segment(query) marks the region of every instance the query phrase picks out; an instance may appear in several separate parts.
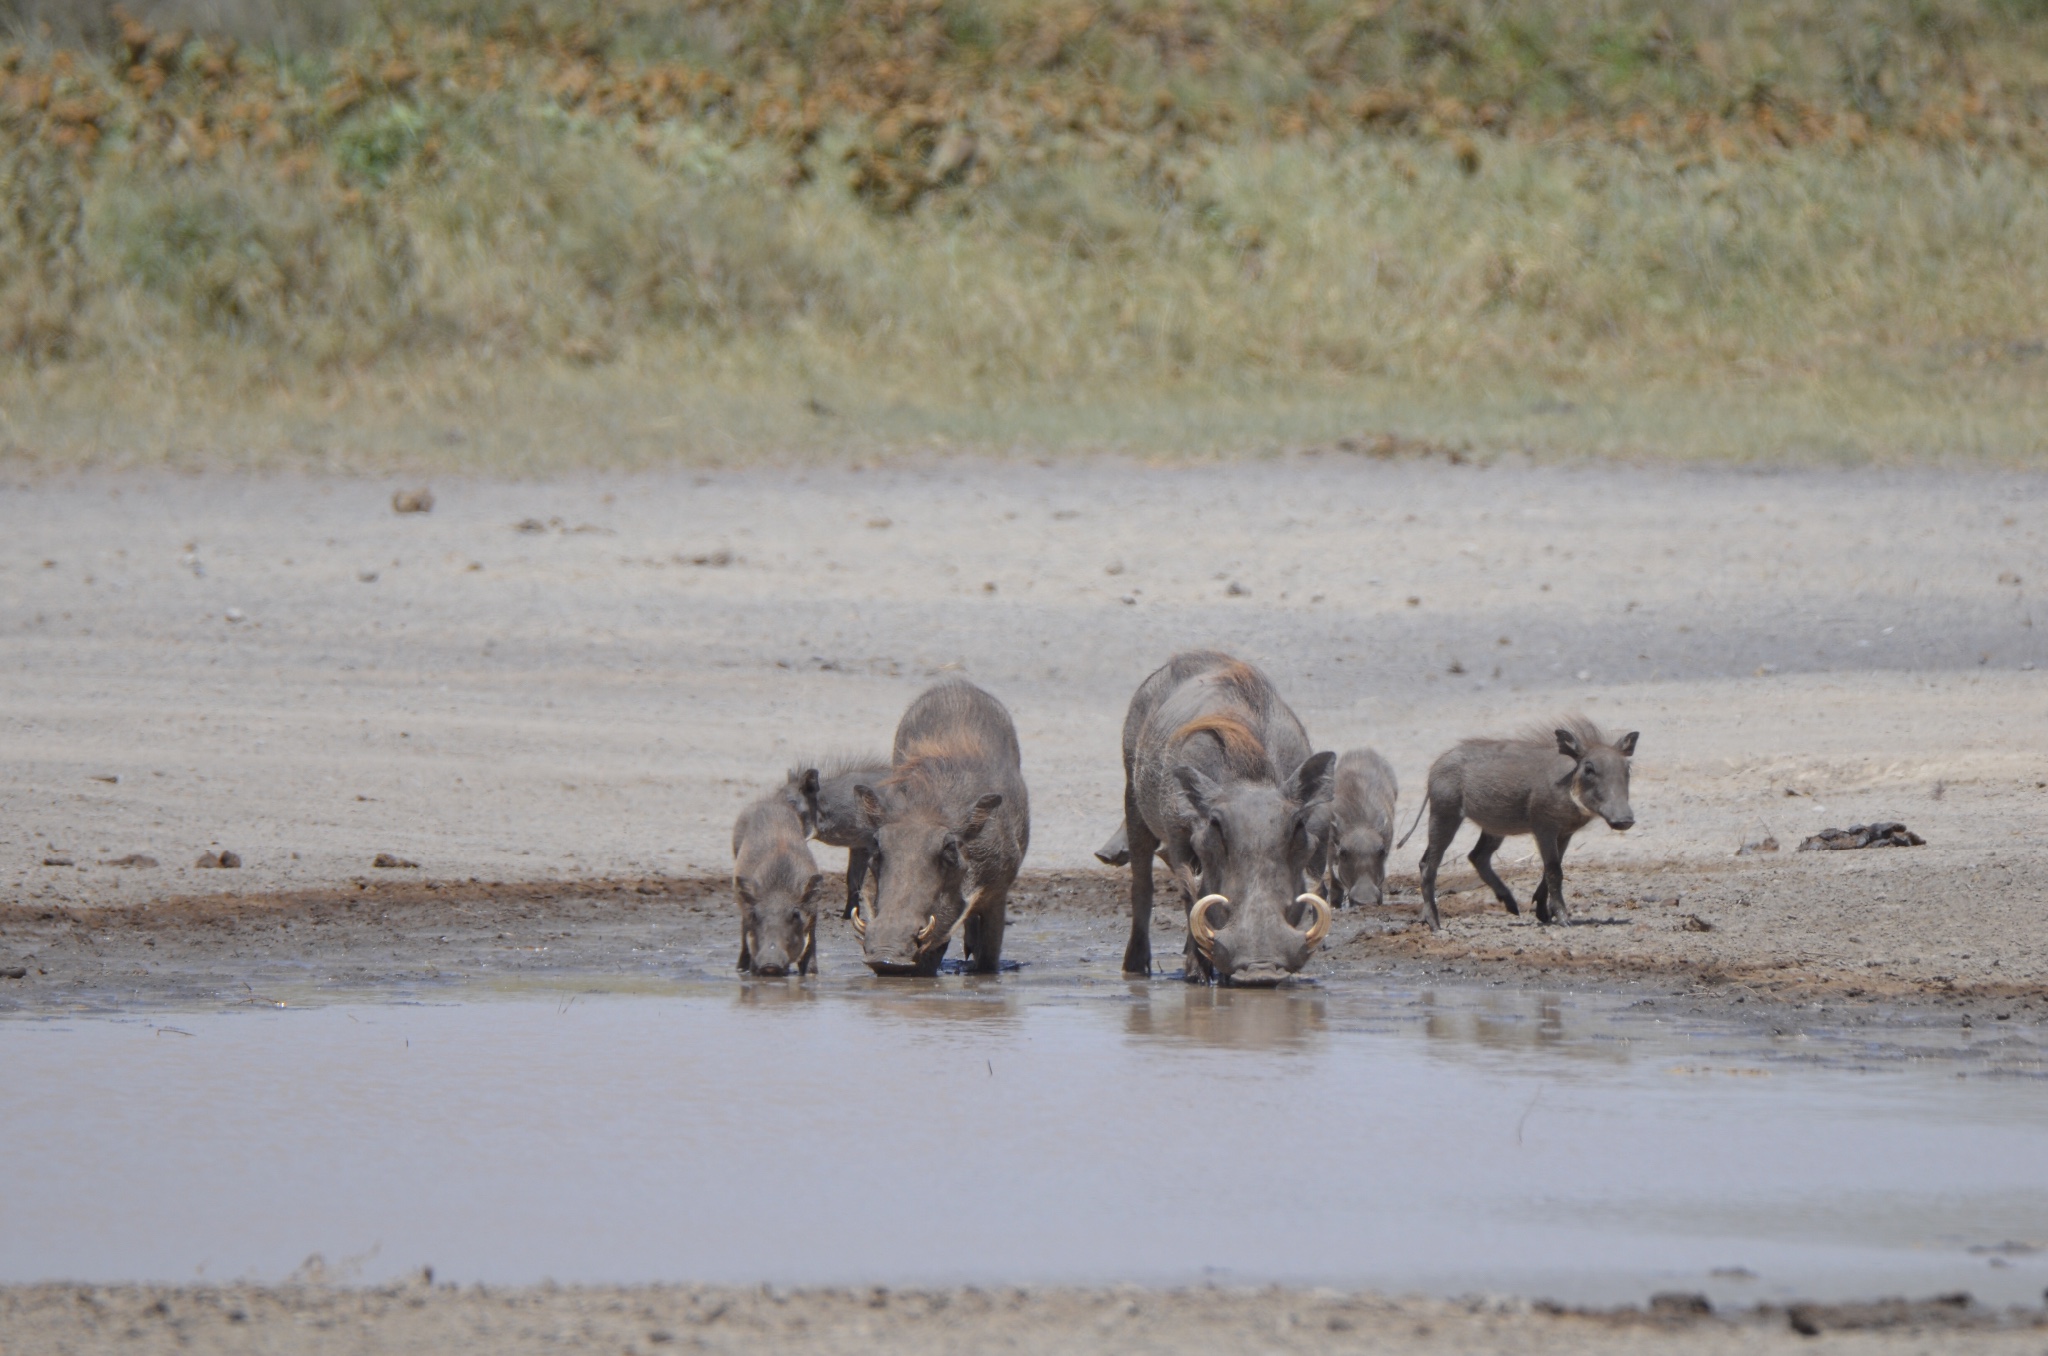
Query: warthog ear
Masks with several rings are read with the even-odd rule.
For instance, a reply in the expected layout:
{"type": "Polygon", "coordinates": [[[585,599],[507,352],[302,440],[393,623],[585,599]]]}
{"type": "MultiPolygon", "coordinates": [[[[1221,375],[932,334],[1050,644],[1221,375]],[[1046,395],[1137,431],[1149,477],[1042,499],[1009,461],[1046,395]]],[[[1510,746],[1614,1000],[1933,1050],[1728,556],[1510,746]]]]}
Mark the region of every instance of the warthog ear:
{"type": "Polygon", "coordinates": [[[1631,757],[1635,751],[1640,732],[1631,731],[1615,744],[1615,748],[1625,757],[1631,757]]]}
{"type": "Polygon", "coordinates": [[[1287,788],[1289,798],[1301,804],[1309,804],[1326,797],[1333,788],[1332,772],[1336,759],[1334,752],[1322,751],[1311,755],[1296,771],[1287,788]]]}
{"type": "Polygon", "coordinates": [[[1174,774],[1196,812],[1206,815],[1221,792],[1221,786],[1198,769],[1187,765],[1179,765],[1174,770],[1174,774]]]}
{"type": "Polygon", "coordinates": [[[813,874],[808,881],[802,894],[801,902],[807,905],[815,905],[823,894],[827,879],[821,874],[813,874]]]}
{"type": "Polygon", "coordinates": [[[1581,759],[1586,755],[1583,743],[1575,733],[1567,729],[1559,728],[1554,731],[1558,749],[1562,753],[1575,759],[1581,759]]]}
{"type": "Polygon", "coordinates": [[[814,767],[804,770],[800,783],[800,790],[802,795],[815,806],[820,791],[820,774],[818,769],[814,767]]]}
{"type": "Polygon", "coordinates": [[[958,836],[963,840],[974,840],[986,826],[995,810],[1003,804],[1003,796],[992,793],[980,797],[976,803],[968,823],[959,830],[958,836]]]}
{"type": "Polygon", "coordinates": [[[867,825],[871,829],[879,828],[884,820],[884,809],[876,792],[866,784],[857,784],[854,788],[855,796],[867,825]]]}

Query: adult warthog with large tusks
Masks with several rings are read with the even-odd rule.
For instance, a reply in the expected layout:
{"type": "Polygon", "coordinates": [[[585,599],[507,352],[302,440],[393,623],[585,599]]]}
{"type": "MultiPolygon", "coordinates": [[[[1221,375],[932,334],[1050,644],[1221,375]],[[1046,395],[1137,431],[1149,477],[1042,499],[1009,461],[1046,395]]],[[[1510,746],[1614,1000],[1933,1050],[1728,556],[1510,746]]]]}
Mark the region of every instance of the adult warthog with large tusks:
{"type": "Polygon", "coordinates": [[[1133,698],[1124,728],[1125,826],[1131,872],[1131,931],[1122,967],[1126,973],[1150,974],[1154,853],[1160,849],[1187,902],[1186,979],[1220,978],[1244,984],[1272,984],[1299,970],[1328,933],[1333,913],[1322,896],[1303,890],[1304,870],[1313,854],[1319,812],[1330,793],[1333,753],[1312,751],[1303,727],[1262,672],[1223,653],[1201,651],[1179,654],[1145,680],[1133,698]]]}
{"type": "Polygon", "coordinates": [[[956,931],[961,933],[967,969],[985,974],[999,969],[1008,895],[1029,844],[1029,812],[1017,734],[1008,712],[998,700],[972,683],[955,679],[933,686],[912,702],[897,727],[888,776],[853,788],[873,837],[878,882],[873,908],[853,915],[868,966],[879,975],[934,975],[956,931]]]}
{"type": "Polygon", "coordinates": [[[803,819],[779,790],[749,805],[736,820],[733,838],[735,892],[743,938],[737,967],[752,974],[767,977],[809,973],[814,964],[817,909],[826,885],[807,846],[803,819]]]}
{"type": "Polygon", "coordinates": [[[1433,931],[1441,928],[1435,885],[1441,859],[1466,818],[1475,821],[1482,833],[1467,859],[1510,914],[1520,914],[1519,904],[1492,866],[1492,857],[1507,836],[1532,834],[1543,862],[1543,876],[1532,898],[1538,923],[1570,920],[1563,890],[1562,860],[1574,835],[1597,817],[1617,831],[1626,831],[1636,822],[1629,801],[1630,761],[1639,741],[1637,731],[1610,742],[1589,719],[1572,715],[1551,731],[1534,730],[1518,739],[1466,739],[1438,758],[1429,771],[1427,805],[1430,827],[1420,873],[1424,920],[1433,931]]]}

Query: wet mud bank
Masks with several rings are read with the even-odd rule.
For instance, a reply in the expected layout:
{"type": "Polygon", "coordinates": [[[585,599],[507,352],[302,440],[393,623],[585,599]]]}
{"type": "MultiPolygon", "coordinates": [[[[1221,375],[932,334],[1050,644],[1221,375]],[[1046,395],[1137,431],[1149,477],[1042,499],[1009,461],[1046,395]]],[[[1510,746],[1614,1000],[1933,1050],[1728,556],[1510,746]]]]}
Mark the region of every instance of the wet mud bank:
{"type": "MultiPolygon", "coordinates": [[[[1574,873],[1575,923],[1547,928],[1504,912],[1469,871],[1444,873],[1444,932],[1419,927],[1414,875],[1392,875],[1386,906],[1340,911],[1329,941],[1294,984],[1444,983],[1604,992],[1677,1013],[1760,1024],[1785,1033],[1813,1024],[1910,1028],[1922,1038],[1946,1030],[1960,1049],[2006,1038],[2039,1056],[2038,1028],[2048,1020],[2048,988],[2037,928],[1976,924],[1934,902],[1971,884],[1928,872],[1871,889],[1800,871],[1798,860],[1760,865],[1591,866],[1574,873]]],[[[476,880],[392,880],[368,876],[324,889],[174,896],[136,906],[0,904],[0,1012],[27,1013],[275,1003],[296,1005],[377,992],[457,996],[467,987],[538,983],[620,988],[731,978],[738,945],[729,881],[709,876],[511,883],[476,880]]],[[[1025,872],[1012,899],[1013,956],[1026,975],[1115,983],[1128,923],[1123,871],[1025,872]]],[[[819,926],[820,975],[831,981],[868,977],[849,924],[828,915],[819,926]]],[[[1179,974],[1180,910],[1160,908],[1154,917],[1155,984],[1179,974]]],[[[2039,887],[2020,886],[2005,900],[2015,912],[2037,909],[2039,887]]]]}
{"type": "Polygon", "coordinates": [[[0,1289],[0,1323],[18,1353],[69,1351],[116,1343],[128,1351],[413,1351],[518,1353],[572,1348],[632,1352],[949,1352],[996,1349],[1030,1352],[1424,1352],[1509,1349],[1528,1353],[1660,1350],[1699,1354],[1811,1350],[1814,1336],[1831,1335],[1839,1351],[1924,1352],[1929,1344],[1968,1340],[1971,1351],[2036,1353],[2048,1323],[2048,1310],[1990,1308],[1951,1297],[1838,1305],[1763,1306],[1716,1314],[1685,1294],[1661,1296],[1646,1305],[1594,1310],[1499,1299],[1444,1300],[1288,1289],[871,1289],[454,1287],[423,1279],[411,1285],[356,1290],[317,1285],[153,1287],[26,1286],[0,1289]]]}

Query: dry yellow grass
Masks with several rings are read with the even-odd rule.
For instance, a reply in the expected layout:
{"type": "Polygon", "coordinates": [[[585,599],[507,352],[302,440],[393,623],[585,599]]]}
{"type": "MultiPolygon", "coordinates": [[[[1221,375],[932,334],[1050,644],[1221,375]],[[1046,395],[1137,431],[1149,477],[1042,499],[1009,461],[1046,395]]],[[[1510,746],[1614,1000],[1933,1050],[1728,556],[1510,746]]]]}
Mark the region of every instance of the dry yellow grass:
{"type": "Polygon", "coordinates": [[[602,32],[569,17],[459,22],[427,0],[369,16],[314,6],[288,32],[279,7],[214,0],[212,21],[272,42],[268,52],[80,21],[113,57],[30,41],[7,58],[0,107],[0,451],[19,461],[429,462],[509,469],[961,447],[1183,454],[1258,451],[1391,432],[1489,454],[2036,461],[2048,450],[2047,21],[2018,6],[1731,6],[1684,22],[1633,7],[1390,5],[1343,29],[1336,7],[1072,9],[1051,38],[1033,6],[893,3],[824,7],[810,27],[761,5],[623,5],[602,32]]]}

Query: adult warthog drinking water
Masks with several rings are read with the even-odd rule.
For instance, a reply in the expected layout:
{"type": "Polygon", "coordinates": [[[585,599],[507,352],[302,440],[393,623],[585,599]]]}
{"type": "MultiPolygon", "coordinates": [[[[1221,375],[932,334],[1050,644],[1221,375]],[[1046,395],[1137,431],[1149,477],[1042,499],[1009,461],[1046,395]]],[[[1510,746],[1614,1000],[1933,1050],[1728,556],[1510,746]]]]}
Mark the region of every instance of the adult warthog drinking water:
{"type": "Polygon", "coordinates": [[[817,908],[826,883],[807,847],[804,821],[780,791],[754,802],[740,814],[733,830],[734,887],[742,931],[738,968],[765,977],[810,973],[814,963],[817,908]]]}
{"type": "Polygon", "coordinates": [[[1597,817],[1619,832],[1635,824],[1629,800],[1630,759],[1638,743],[1637,731],[1611,742],[1587,718],[1573,715],[1549,732],[1533,731],[1517,739],[1464,739],[1431,766],[1428,783],[1429,838],[1421,863],[1423,919],[1433,931],[1441,928],[1435,889],[1439,862],[1465,819],[1472,819],[1482,832],[1468,859],[1510,914],[1521,912],[1514,895],[1493,869],[1492,858],[1506,836],[1533,835],[1543,862],[1543,875],[1532,900],[1539,923],[1570,920],[1563,892],[1561,862],[1574,834],[1597,817]]]}
{"type": "Polygon", "coordinates": [[[897,727],[888,776],[854,785],[854,793],[876,848],[877,891],[872,911],[853,914],[868,966],[880,975],[934,975],[955,931],[961,933],[967,969],[985,974],[999,969],[1008,895],[1029,844],[1029,812],[1017,734],[1008,712],[998,700],[972,683],[955,679],[933,686],[912,702],[897,727]]]}
{"type": "Polygon", "coordinates": [[[816,766],[801,767],[790,770],[784,796],[800,811],[809,834],[823,844],[847,849],[846,900],[841,918],[854,918],[869,875],[873,852],[872,835],[854,789],[858,784],[874,782],[889,775],[889,764],[880,758],[841,758],[816,766]]]}
{"type": "Polygon", "coordinates": [[[1368,748],[1348,750],[1337,760],[1333,793],[1316,860],[1311,863],[1311,876],[1325,882],[1331,905],[1341,908],[1348,903],[1370,906],[1379,904],[1383,898],[1386,860],[1392,844],[1398,786],[1393,769],[1377,751],[1368,748]]]}
{"type": "Polygon", "coordinates": [[[1303,890],[1304,872],[1315,849],[1316,818],[1329,794],[1333,754],[1312,752],[1300,722],[1260,671],[1223,653],[1202,651],[1179,654],[1145,680],[1135,693],[1124,728],[1125,826],[1131,881],[1131,930],[1122,968],[1128,973],[1150,974],[1154,853],[1160,850],[1187,900],[1186,978],[1270,985],[1299,970],[1330,929],[1332,910],[1322,896],[1303,890]]]}

